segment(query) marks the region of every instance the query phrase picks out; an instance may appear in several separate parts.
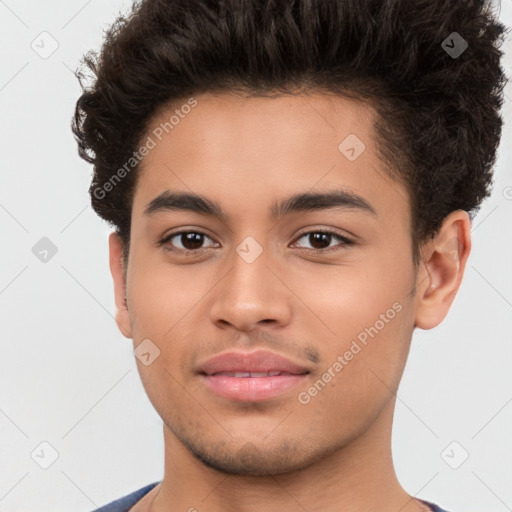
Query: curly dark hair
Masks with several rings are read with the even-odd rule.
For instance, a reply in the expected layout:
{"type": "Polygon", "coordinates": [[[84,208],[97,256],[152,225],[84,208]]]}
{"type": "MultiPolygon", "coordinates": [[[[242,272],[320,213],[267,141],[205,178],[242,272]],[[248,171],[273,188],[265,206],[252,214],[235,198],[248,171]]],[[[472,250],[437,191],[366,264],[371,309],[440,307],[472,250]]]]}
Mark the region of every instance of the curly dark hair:
{"type": "Polygon", "coordinates": [[[503,92],[507,79],[500,65],[501,49],[506,27],[497,21],[491,5],[483,0],[147,0],[134,4],[129,14],[119,16],[107,32],[100,53],[89,52],[84,58],[82,70],[77,73],[83,92],[77,102],[72,126],[82,158],[95,165],[90,191],[93,210],[115,228],[122,241],[125,264],[129,250],[131,213],[137,166],[112,185],[112,176],[129,161],[158,110],[194,94],[206,92],[229,92],[251,96],[324,92],[364,101],[378,113],[375,129],[379,157],[387,164],[386,172],[405,186],[411,200],[413,260],[418,264],[418,247],[437,232],[444,218],[457,208],[468,212],[472,220],[484,199],[490,195],[497,148],[501,137],[503,92]]]}

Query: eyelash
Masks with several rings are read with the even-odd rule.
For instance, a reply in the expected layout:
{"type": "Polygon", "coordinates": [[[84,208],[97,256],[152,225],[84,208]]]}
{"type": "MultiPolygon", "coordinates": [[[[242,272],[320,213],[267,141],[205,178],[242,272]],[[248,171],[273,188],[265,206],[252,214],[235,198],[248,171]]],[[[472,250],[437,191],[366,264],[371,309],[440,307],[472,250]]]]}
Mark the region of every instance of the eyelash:
{"type": "MultiPolygon", "coordinates": [[[[312,249],[302,248],[304,250],[317,254],[323,254],[346,249],[349,246],[355,245],[354,241],[333,231],[319,229],[301,233],[295,240],[296,242],[305,236],[318,233],[331,235],[341,241],[343,243],[336,248],[317,249],[313,248],[312,249]]],[[[211,239],[207,234],[200,231],[190,230],[184,230],[182,231],[175,232],[166,236],[158,242],[158,246],[164,246],[174,237],[185,234],[199,234],[211,239]]],[[[209,248],[203,248],[192,250],[179,249],[168,247],[164,247],[165,250],[173,252],[179,252],[187,254],[199,253],[209,248]]]]}

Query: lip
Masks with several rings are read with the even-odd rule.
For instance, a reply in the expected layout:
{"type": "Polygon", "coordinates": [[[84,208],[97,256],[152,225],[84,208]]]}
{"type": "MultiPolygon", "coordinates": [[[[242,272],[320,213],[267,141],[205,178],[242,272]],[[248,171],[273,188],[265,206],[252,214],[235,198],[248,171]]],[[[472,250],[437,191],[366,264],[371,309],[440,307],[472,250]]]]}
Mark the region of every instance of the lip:
{"type": "Polygon", "coordinates": [[[259,350],[251,352],[233,352],[222,353],[207,360],[204,364],[199,367],[198,372],[208,375],[223,372],[261,372],[278,371],[298,375],[310,372],[307,367],[295,363],[289,359],[276,353],[265,350],[259,350]]]}
{"type": "Polygon", "coordinates": [[[310,372],[307,367],[294,362],[283,356],[269,351],[260,350],[252,352],[230,352],[220,354],[210,359],[198,368],[201,379],[208,389],[220,396],[234,401],[262,401],[279,395],[293,388],[305,379],[310,372]],[[233,376],[225,375],[225,372],[236,373],[253,373],[274,372],[283,372],[283,375],[250,377],[233,376]]]}

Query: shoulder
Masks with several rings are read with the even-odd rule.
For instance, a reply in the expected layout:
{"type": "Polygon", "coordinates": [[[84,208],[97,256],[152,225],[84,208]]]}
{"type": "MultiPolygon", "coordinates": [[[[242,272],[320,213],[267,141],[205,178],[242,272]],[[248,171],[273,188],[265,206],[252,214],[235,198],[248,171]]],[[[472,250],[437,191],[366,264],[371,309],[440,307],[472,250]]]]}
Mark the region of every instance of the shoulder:
{"type": "Polygon", "coordinates": [[[131,493],[123,497],[117,499],[91,512],[128,512],[136,503],[153,489],[159,482],[154,482],[131,493]]]}

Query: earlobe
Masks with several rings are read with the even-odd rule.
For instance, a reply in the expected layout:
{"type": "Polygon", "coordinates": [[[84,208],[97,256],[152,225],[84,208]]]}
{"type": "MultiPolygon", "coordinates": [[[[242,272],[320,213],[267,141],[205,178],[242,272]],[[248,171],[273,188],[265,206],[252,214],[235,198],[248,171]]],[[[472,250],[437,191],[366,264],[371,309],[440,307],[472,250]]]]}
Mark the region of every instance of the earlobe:
{"type": "Polygon", "coordinates": [[[415,326],[424,329],[430,329],[440,324],[447,314],[451,306],[462,281],[465,267],[471,249],[470,222],[467,212],[458,209],[447,216],[434,239],[427,243],[422,252],[423,258],[421,269],[418,273],[416,285],[418,291],[416,307],[415,326]]]}
{"type": "Polygon", "coordinates": [[[126,337],[131,339],[132,337],[130,317],[126,302],[126,285],[122,262],[122,241],[116,233],[112,232],[109,236],[109,251],[110,269],[113,280],[116,310],[115,317],[117,325],[121,333],[126,337]]]}

